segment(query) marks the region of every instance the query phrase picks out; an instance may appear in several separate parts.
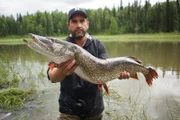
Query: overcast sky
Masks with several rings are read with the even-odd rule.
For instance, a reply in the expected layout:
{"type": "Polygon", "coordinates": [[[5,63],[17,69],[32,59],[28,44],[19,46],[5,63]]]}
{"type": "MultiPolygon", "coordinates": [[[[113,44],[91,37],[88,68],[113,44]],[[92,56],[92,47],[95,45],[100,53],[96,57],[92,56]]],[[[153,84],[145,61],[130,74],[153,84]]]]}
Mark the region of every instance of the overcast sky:
{"type": "MultiPolygon", "coordinates": [[[[22,15],[26,15],[27,13],[27,12],[31,14],[32,13],[36,13],[38,10],[42,12],[46,11],[50,12],[56,10],[66,12],[68,12],[71,8],[76,7],[82,7],[88,9],[88,8],[92,9],[103,8],[106,6],[106,7],[111,8],[115,5],[115,6],[119,6],[120,4],[120,0],[0,0],[0,15],[12,15],[16,16],[17,13],[21,13],[22,15]]],[[[129,1],[132,4],[134,0],[123,0],[123,6],[127,6],[129,1]]],[[[162,2],[166,0],[150,0],[151,4],[155,4],[157,2],[162,2]]],[[[141,0],[141,4],[143,5],[145,0],[141,0]]]]}

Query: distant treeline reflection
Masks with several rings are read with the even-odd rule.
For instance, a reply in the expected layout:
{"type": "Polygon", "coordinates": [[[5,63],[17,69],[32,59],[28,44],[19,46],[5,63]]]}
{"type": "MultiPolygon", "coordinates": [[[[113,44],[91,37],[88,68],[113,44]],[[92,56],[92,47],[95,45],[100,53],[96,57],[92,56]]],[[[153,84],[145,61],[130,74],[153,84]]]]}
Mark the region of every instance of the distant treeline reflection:
{"type": "MultiPolygon", "coordinates": [[[[168,71],[172,71],[172,74],[177,74],[177,78],[179,78],[180,74],[180,61],[179,63],[180,57],[180,53],[179,55],[180,47],[180,42],[121,42],[116,41],[112,42],[104,42],[108,52],[108,56],[111,57],[130,56],[134,56],[142,60],[144,65],[149,66],[153,66],[153,67],[161,69],[163,71],[163,75],[165,75],[167,70],[168,71]]],[[[27,62],[25,61],[32,62],[39,62],[43,64],[46,64],[51,60],[46,57],[32,50],[26,46],[24,45],[0,45],[0,51],[1,51],[0,55],[0,59],[5,58],[4,60],[15,62],[19,60],[23,61],[21,62],[27,62]]]]}

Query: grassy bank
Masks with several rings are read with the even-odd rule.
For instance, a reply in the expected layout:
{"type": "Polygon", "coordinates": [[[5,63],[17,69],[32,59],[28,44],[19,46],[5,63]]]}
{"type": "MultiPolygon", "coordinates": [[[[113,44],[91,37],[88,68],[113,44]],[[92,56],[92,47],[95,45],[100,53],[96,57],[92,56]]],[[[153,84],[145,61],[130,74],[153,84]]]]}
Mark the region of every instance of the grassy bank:
{"type": "MultiPolygon", "coordinates": [[[[153,34],[130,34],[114,35],[92,35],[96,38],[102,41],[159,41],[157,42],[166,41],[180,41],[180,34],[176,33],[157,33],[153,34]]],[[[9,36],[10,37],[0,38],[0,44],[24,44],[23,42],[23,38],[25,38],[30,40],[31,38],[27,36],[21,36],[23,37],[17,36],[13,37],[9,36]]],[[[67,37],[65,36],[53,36],[53,37],[61,39],[65,39],[67,37]]]]}
{"type": "Polygon", "coordinates": [[[130,34],[114,35],[100,35],[94,36],[98,39],[104,41],[160,41],[158,42],[163,41],[167,41],[171,40],[176,41],[180,41],[180,34],[176,33],[158,33],[154,34],[130,34]]]}

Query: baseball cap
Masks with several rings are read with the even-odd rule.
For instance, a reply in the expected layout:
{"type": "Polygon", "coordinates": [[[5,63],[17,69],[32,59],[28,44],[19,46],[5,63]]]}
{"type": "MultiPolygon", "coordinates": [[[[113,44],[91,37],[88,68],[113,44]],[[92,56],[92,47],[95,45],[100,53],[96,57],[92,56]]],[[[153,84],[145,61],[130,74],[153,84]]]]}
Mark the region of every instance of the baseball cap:
{"type": "Polygon", "coordinates": [[[79,7],[75,8],[74,8],[69,11],[68,15],[68,19],[69,21],[71,17],[75,14],[80,14],[84,15],[85,18],[87,18],[87,14],[85,9],[81,8],[77,8],[79,7]]]}

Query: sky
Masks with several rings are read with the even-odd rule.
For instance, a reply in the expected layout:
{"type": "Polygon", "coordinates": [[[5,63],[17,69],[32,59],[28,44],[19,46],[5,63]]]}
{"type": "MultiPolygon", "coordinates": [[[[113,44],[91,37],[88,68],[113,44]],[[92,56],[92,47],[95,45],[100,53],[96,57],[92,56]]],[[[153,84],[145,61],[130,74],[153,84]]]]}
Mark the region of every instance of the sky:
{"type": "MultiPolygon", "coordinates": [[[[11,15],[16,16],[17,13],[21,13],[21,15],[26,15],[28,11],[29,15],[30,14],[36,13],[38,10],[42,12],[47,11],[47,12],[51,12],[56,10],[64,12],[68,12],[71,8],[77,7],[81,7],[87,9],[93,9],[102,8],[106,7],[111,8],[114,6],[116,6],[116,7],[120,5],[120,0],[0,0],[0,16],[2,15],[9,16],[11,15]]],[[[123,6],[127,6],[129,2],[132,4],[134,0],[123,0],[123,6]]],[[[150,2],[153,6],[156,2],[163,2],[167,0],[150,0],[150,2]]],[[[143,5],[145,0],[141,0],[141,3],[143,5]]]]}

